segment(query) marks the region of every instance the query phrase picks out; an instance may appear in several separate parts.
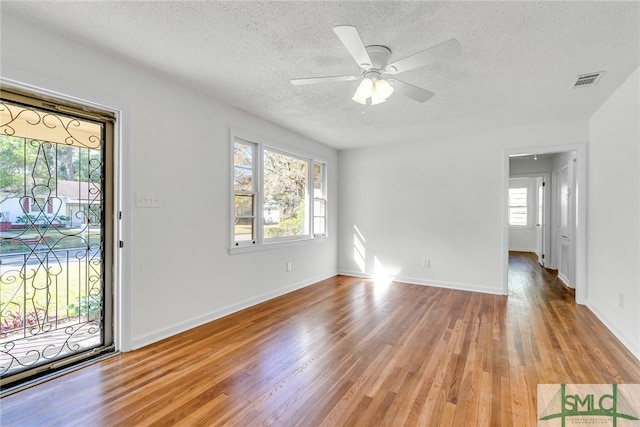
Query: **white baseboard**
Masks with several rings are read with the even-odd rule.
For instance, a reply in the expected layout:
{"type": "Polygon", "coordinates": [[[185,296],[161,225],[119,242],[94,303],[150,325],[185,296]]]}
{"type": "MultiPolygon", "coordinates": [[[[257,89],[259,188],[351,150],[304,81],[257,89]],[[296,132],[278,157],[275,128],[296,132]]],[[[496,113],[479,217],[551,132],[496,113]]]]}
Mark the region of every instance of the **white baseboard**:
{"type": "Polygon", "coordinates": [[[586,306],[616,337],[640,362],[640,344],[637,340],[630,337],[622,331],[615,326],[591,301],[587,300],[586,306]]]}
{"type": "Polygon", "coordinates": [[[313,277],[298,283],[283,287],[259,296],[258,296],[224,307],[215,310],[178,323],[169,327],[158,330],[138,337],[132,338],[129,350],[134,350],[170,337],[234,313],[269,300],[316,283],[334,276],[338,273],[329,273],[329,274],[313,277]]]}
{"type": "MultiPolygon", "coordinates": [[[[430,286],[449,289],[500,295],[504,294],[501,288],[493,288],[482,285],[468,284],[431,280],[427,280],[400,276],[391,278],[393,281],[424,286],[430,286]]],[[[369,279],[373,279],[373,276],[371,275],[356,271],[340,270],[337,272],[342,275],[358,277],[369,279]]]]}
{"type": "Polygon", "coordinates": [[[564,285],[568,287],[568,288],[575,289],[574,285],[573,287],[572,285],[566,276],[562,273],[558,271],[558,279],[560,279],[564,284],[564,285]]]}
{"type": "Polygon", "coordinates": [[[510,246],[509,251],[520,252],[536,253],[536,249],[534,248],[523,248],[515,247],[511,247],[510,246]]]}

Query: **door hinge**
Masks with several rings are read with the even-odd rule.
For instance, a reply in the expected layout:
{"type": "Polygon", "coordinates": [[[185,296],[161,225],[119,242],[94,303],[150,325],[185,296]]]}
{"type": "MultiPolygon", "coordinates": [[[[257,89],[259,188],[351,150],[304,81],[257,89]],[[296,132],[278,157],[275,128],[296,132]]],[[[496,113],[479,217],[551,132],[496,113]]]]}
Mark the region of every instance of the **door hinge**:
{"type": "Polygon", "coordinates": [[[118,213],[118,219],[121,220],[122,218],[122,213],[120,210],[118,213]]]}
{"type": "Polygon", "coordinates": [[[119,241],[119,245],[118,243],[119,248],[123,248],[124,246],[124,245],[123,241],[119,241]]]}
{"type": "Polygon", "coordinates": [[[545,259],[545,255],[543,253],[542,255],[542,259],[545,259]]]}

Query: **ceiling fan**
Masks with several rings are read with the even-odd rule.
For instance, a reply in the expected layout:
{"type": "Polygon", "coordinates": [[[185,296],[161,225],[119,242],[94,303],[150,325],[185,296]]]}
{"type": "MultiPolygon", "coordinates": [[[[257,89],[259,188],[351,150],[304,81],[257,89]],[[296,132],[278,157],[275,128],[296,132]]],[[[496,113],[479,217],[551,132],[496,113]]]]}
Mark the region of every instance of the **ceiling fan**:
{"type": "Polygon", "coordinates": [[[395,90],[410,98],[419,102],[424,102],[435,96],[433,92],[427,90],[396,79],[394,75],[437,62],[458,55],[461,51],[461,45],[456,39],[452,39],[392,63],[387,64],[392,52],[387,46],[376,45],[364,46],[356,27],[352,26],[337,26],[333,29],[362,71],[359,75],[349,75],[292,79],[290,82],[294,85],[301,85],[334,82],[353,81],[363,78],[352,99],[360,104],[366,104],[368,99],[371,98],[371,105],[375,105],[385,101],[395,90]]]}

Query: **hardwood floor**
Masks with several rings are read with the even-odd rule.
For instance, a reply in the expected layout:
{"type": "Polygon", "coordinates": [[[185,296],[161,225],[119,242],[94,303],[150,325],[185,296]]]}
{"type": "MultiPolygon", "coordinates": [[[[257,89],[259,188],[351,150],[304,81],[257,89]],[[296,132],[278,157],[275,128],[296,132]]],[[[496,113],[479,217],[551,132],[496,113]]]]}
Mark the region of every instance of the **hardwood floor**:
{"type": "Polygon", "coordinates": [[[70,374],[4,398],[0,402],[2,426],[118,426],[163,425],[206,426],[230,425],[317,426],[536,426],[536,396],[538,383],[640,383],[640,364],[585,307],[576,306],[572,295],[553,275],[539,268],[533,257],[515,252],[510,258],[510,297],[396,283],[386,286],[353,277],[338,276],[138,350],[113,357],[70,374]]]}

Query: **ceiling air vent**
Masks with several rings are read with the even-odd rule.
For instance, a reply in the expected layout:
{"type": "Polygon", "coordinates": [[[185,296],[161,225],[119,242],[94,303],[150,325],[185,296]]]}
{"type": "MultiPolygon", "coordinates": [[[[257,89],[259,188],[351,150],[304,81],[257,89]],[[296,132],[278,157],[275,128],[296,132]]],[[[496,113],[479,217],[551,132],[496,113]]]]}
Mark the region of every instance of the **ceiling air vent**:
{"type": "Polygon", "coordinates": [[[576,81],[573,83],[572,87],[575,88],[588,87],[593,86],[597,83],[604,72],[596,72],[578,76],[576,81]]]}

